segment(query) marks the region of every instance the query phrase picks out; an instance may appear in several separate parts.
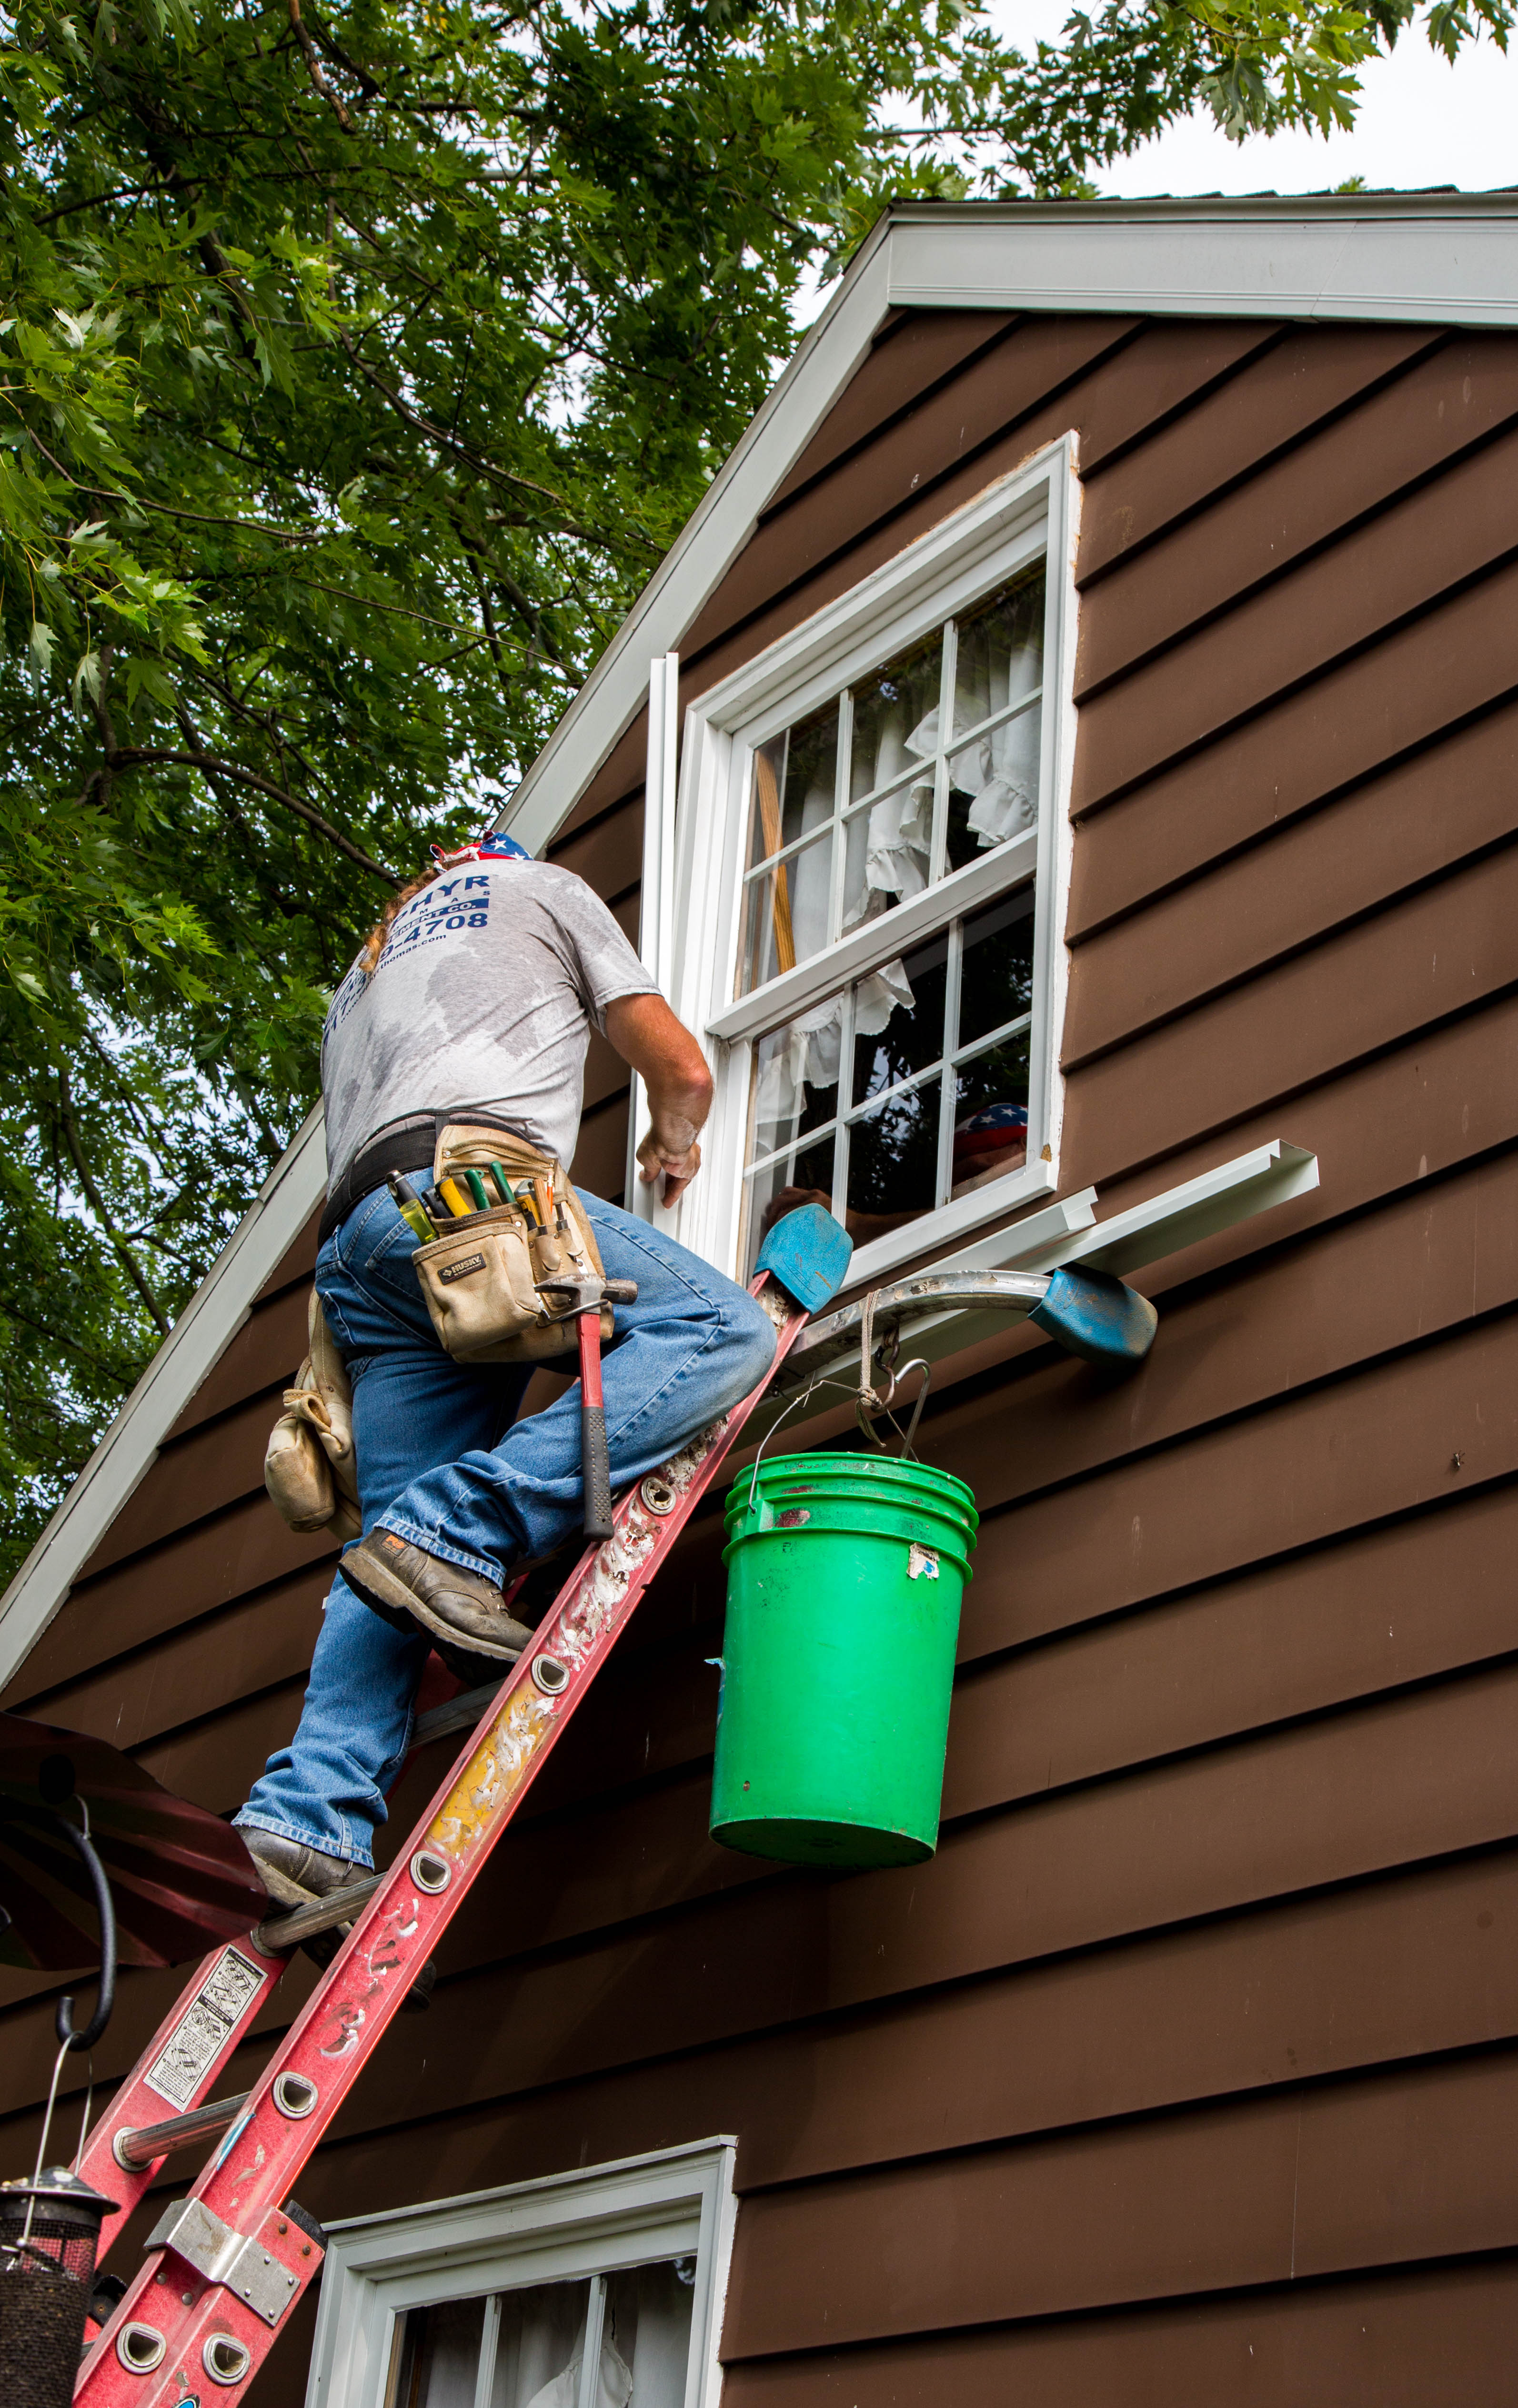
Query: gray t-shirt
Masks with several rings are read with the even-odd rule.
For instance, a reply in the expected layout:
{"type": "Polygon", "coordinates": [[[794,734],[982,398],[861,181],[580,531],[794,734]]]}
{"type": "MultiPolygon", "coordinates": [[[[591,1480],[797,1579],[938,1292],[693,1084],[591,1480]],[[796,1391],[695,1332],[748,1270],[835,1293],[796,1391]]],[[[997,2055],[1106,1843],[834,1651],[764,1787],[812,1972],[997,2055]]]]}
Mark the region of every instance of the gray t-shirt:
{"type": "Polygon", "coordinates": [[[383,1126],[408,1114],[470,1104],[488,1108],[541,1150],[568,1164],[578,1137],[590,1022],[604,1033],[606,1008],[619,997],[658,991],[608,908],[580,876],[551,864],[513,859],[472,866],[443,875],[399,911],[373,975],[366,980],[355,962],[336,994],[323,1032],[322,1057],[329,1190],[365,1143],[383,1126]]]}

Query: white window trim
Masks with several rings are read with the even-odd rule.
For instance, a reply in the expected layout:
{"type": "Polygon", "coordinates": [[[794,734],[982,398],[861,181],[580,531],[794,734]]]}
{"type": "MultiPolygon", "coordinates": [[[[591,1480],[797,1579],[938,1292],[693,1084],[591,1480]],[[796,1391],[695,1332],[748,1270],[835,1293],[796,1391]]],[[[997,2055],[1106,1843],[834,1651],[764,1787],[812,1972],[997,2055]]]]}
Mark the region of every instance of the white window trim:
{"type": "Polygon", "coordinates": [[[1024,1168],[857,1250],[850,1278],[873,1280],[931,1244],[951,1244],[991,1219],[1057,1189],[1064,1095],[1057,1059],[1067,978],[1068,809],[1074,744],[1073,690],[1077,616],[1074,571],[1080,494],[1074,433],[1059,437],[690,706],[686,715],[676,834],[675,1010],[705,1037],[717,1082],[700,1176],[661,1225],[704,1258],[731,1272],[737,1261],[752,1038],[857,975],[1033,871],[1039,884],[1034,954],[1034,1042],[1030,1050],[1029,1144],[1024,1168]],[[733,1001],[748,782],[753,750],[856,678],[1047,552],[1040,812],[1036,829],[974,862],[756,992],[733,1001]]]}
{"type": "Polygon", "coordinates": [[[306,2408],[382,2408],[397,2318],[413,2306],[618,2271],[663,2258],[695,2257],[696,2266],[685,2408],[715,2408],[722,2386],[718,2352],[736,2214],[733,2180],[737,2141],[723,2137],[581,2171],[330,2225],[306,2408]]]}

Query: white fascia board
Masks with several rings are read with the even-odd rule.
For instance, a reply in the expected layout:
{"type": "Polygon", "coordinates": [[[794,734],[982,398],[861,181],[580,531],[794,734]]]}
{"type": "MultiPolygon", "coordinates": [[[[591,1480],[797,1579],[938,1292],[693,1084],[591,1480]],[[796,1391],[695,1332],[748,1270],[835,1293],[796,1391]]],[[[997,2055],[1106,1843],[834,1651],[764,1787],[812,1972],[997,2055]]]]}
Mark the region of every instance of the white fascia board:
{"type": "Polygon", "coordinates": [[[647,697],[649,655],[671,652],[749,540],[761,512],[865,358],[885,313],[890,219],[883,216],[782,374],[525,776],[499,824],[531,852],[541,853],[647,697]]]}
{"type": "Polygon", "coordinates": [[[61,1606],[73,1582],[155,1459],[163,1439],[248,1318],[252,1302],[321,1200],[325,1186],[325,1152],[321,1110],[309,1116],[104,1436],[0,1600],[0,1686],[9,1682],[61,1606]]]}
{"type": "Polygon", "coordinates": [[[1380,208],[1342,199],[1334,204],[1210,202],[905,208],[894,213],[889,253],[888,298],[895,307],[1407,322],[1497,327],[1518,325],[1518,201],[1503,196],[1410,196],[1380,208]]]}

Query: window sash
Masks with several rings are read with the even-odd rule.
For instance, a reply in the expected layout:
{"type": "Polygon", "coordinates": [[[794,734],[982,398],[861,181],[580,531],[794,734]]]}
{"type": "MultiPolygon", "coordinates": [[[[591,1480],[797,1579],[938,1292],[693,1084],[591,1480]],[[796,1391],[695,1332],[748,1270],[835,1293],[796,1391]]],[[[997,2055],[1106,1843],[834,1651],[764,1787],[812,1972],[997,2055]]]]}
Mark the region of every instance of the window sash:
{"type": "MultiPolygon", "coordinates": [[[[766,996],[781,979],[826,961],[852,933],[842,928],[850,831],[862,818],[893,796],[931,782],[934,794],[925,893],[931,894],[957,873],[946,871],[951,764],[959,753],[1043,707],[1045,681],[960,730],[952,723],[958,679],[958,633],[979,605],[973,600],[938,624],[941,651],[938,714],[938,734],[933,752],[857,797],[848,794],[857,679],[830,698],[838,712],[832,802],[828,813],[742,870],[739,908],[739,940],[734,972],[734,1001],[743,1005],[766,996]],[[795,957],[788,868],[804,853],[825,843],[830,847],[827,939],[801,964],[795,957]],[[780,968],[769,978],[743,985],[751,948],[761,955],[772,950],[780,968]],[[752,918],[763,881],[769,888],[755,924],[752,918]]],[[[792,733],[814,712],[797,710],[777,733],[785,738],[778,771],[766,756],[776,738],[757,738],[748,748],[743,787],[745,853],[752,851],[752,818],[773,814],[781,833],[792,733]]],[[[1037,837],[1037,825],[987,851],[986,861],[1006,853],[1024,837],[1037,837]]],[[[1029,576],[1037,566],[1037,556],[1008,570],[1007,582],[1029,576]]],[[[898,902],[868,925],[890,920],[904,907],[898,902]]],[[[888,640],[882,667],[899,647],[888,640]]],[[[1048,780],[1040,761],[1040,802],[1048,780]]],[[[1003,580],[993,577],[987,591],[993,594],[1003,580]]],[[[1050,616],[1046,583],[1045,624],[1050,616]]],[[[1043,575],[1050,578],[1047,550],[1043,575]]]]}
{"type": "Polygon", "coordinates": [[[1073,685],[1077,613],[1073,571],[1076,438],[1067,434],[982,492],[689,704],[684,718],[676,837],[680,922],[670,998],[680,1017],[703,1035],[717,1082],[701,1176],[659,1225],[724,1272],[737,1271],[750,1182],[743,1175],[751,1125],[752,1042],[1035,874],[1038,882],[1028,1073],[1028,1150],[1023,1168],[973,1190],[901,1230],[865,1240],[856,1250],[852,1277],[876,1280],[909,1259],[959,1245],[977,1228],[1056,1188],[1064,1095],[1057,1053],[1068,965],[1062,940],[1068,882],[1068,807],[1074,728],[1073,685]],[[1041,797],[1038,822],[750,995],[734,998],[738,951],[743,940],[753,752],[864,682],[873,668],[971,611],[979,599],[1041,561],[1046,572],[1043,674],[1038,713],[1041,797]]]}

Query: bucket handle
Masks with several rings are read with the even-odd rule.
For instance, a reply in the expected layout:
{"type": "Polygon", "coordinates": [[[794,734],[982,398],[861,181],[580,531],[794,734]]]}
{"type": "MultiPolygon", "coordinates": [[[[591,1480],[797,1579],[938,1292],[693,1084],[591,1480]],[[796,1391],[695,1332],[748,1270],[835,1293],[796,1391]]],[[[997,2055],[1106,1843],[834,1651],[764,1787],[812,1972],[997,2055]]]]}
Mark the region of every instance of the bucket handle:
{"type": "Polygon", "coordinates": [[[819,1374],[786,1405],[766,1432],[756,1452],[751,1469],[751,1485],[745,1512],[752,1512],[758,1471],[765,1449],[791,1413],[809,1401],[814,1394],[824,1387],[836,1387],[851,1395],[855,1393],[849,1383],[827,1374],[819,1374]]]}
{"type": "Polygon", "coordinates": [[[855,1399],[856,1421],[864,1436],[873,1445],[884,1452],[886,1441],[877,1434],[868,1415],[891,1414],[892,1426],[901,1439],[899,1460],[916,1460],[914,1440],[931,1383],[931,1369],[925,1358],[914,1358],[887,1374],[887,1384],[883,1395],[872,1387],[861,1389],[855,1399]],[[913,1369],[921,1371],[922,1381],[904,1436],[891,1412],[900,1382],[913,1369]]]}
{"type": "Polygon", "coordinates": [[[924,1358],[915,1358],[901,1366],[893,1361],[899,1340],[899,1329],[891,1332],[891,1355],[887,1359],[885,1390],[881,1393],[874,1385],[874,1317],[880,1291],[874,1289],[864,1297],[861,1312],[861,1350],[859,1381],[855,1403],[855,1419],[866,1441],[884,1452],[886,1443],[871,1425],[878,1415],[890,1415],[900,1381],[912,1369],[920,1370],[923,1378],[905,1436],[892,1415],[892,1426],[902,1439],[899,1460],[916,1459],[913,1442],[931,1383],[930,1367],[924,1358]]]}
{"type": "MultiPolygon", "coordinates": [[[[783,1408],[761,1441],[752,1461],[746,1512],[753,1510],[758,1470],[766,1448],[791,1414],[809,1402],[819,1390],[833,1386],[853,1397],[858,1426],[868,1442],[884,1452],[886,1442],[877,1435],[866,1414],[890,1413],[900,1381],[913,1369],[922,1371],[922,1381],[904,1437],[893,1419],[893,1426],[902,1439],[900,1459],[915,1459],[913,1441],[931,1383],[930,1367],[924,1357],[886,1370],[887,1385],[882,1395],[873,1386],[872,1372],[874,1312],[880,1290],[871,1290],[863,1300],[861,1326],[861,1362],[857,1385],[825,1373],[818,1374],[783,1408]]],[[[899,1334],[893,1329],[891,1341],[896,1341],[899,1334]]]]}

